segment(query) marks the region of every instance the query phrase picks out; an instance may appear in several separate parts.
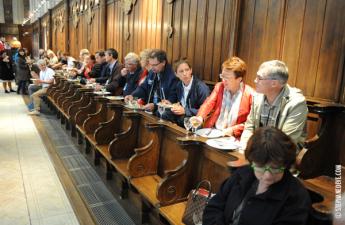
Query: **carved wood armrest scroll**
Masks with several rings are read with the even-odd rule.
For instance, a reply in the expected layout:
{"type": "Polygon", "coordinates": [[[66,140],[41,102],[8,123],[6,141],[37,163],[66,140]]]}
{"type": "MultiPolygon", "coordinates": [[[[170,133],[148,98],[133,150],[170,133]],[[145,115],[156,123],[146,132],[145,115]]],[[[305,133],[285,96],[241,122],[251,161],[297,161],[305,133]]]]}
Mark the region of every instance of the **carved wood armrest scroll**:
{"type": "Polygon", "coordinates": [[[160,124],[152,123],[148,123],[144,125],[150,131],[150,139],[148,144],[140,148],[134,148],[135,153],[130,159],[128,165],[128,170],[131,177],[138,177],[150,175],[157,173],[159,158],[160,148],[160,142],[161,130],[164,126],[160,124]]]}

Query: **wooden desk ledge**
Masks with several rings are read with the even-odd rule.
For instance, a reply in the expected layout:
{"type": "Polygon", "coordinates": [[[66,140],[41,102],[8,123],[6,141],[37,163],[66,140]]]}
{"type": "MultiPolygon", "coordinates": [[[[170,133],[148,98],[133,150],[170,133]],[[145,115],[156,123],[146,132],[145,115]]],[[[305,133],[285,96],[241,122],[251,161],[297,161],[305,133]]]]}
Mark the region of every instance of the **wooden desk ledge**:
{"type": "Polygon", "coordinates": [[[151,176],[147,176],[136,178],[130,179],[130,181],[131,185],[137,189],[137,191],[155,207],[159,205],[159,201],[156,196],[157,189],[159,182],[160,184],[161,179],[162,178],[157,175],[149,175],[151,176]]]}
{"type": "Polygon", "coordinates": [[[85,131],[83,127],[76,124],[76,127],[79,132],[85,137],[86,135],[85,131]]]}
{"type": "Polygon", "coordinates": [[[177,225],[184,225],[184,223],[182,221],[182,217],[186,207],[187,201],[183,201],[185,202],[182,202],[166,206],[162,207],[159,208],[159,212],[170,224],[177,225]]]}

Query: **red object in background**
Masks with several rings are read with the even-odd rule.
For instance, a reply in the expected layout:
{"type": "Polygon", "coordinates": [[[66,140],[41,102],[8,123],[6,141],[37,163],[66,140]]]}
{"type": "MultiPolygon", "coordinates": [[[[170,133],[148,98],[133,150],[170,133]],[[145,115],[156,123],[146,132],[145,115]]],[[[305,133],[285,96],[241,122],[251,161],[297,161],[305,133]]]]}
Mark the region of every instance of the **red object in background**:
{"type": "Polygon", "coordinates": [[[145,101],[142,99],[138,99],[137,103],[138,101],[138,104],[143,105],[145,105],[145,101]]]}
{"type": "Polygon", "coordinates": [[[203,188],[199,188],[197,194],[207,197],[209,196],[209,191],[203,188]]]}

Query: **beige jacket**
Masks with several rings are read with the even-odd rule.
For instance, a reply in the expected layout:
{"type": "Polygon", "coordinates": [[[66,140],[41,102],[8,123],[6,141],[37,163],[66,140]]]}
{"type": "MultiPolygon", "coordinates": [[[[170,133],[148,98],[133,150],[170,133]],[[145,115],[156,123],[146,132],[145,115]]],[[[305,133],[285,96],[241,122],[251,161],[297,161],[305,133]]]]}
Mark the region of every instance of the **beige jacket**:
{"type": "MultiPolygon", "coordinates": [[[[302,91],[296,88],[293,88],[288,85],[286,85],[283,91],[284,91],[281,104],[280,111],[277,128],[282,130],[285,134],[289,135],[296,144],[301,144],[305,141],[306,135],[306,124],[308,109],[306,103],[305,97],[303,96],[302,91]]],[[[245,124],[244,130],[241,137],[241,144],[243,149],[244,149],[249,139],[255,130],[260,127],[260,122],[261,108],[263,104],[264,98],[264,94],[258,94],[253,97],[252,107],[245,124]]]]}

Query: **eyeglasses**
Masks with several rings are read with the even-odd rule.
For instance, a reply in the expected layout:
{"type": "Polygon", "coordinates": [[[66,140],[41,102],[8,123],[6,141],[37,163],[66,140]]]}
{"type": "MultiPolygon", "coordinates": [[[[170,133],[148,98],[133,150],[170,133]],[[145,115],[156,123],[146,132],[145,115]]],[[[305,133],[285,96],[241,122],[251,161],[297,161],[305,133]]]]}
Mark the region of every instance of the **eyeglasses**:
{"type": "Polygon", "coordinates": [[[278,80],[275,78],[269,77],[265,77],[265,78],[260,75],[257,74],[255,80],[261,81],[262,80],[278,80]]]}
{"type": "Polygon", "coordinates": [[[231,79],[229,77],[225,77],[223,74],[219,74],[219,76],[222,80],[226,80],[227,81],[231,79]]]}
{"type": "Polygon", "coordinates": [[[276,174],[283,173],[285,169],[285,167],[281,166],[283,167],[273,168],[275,167],[265,166],[261,167],[252,163],[251,165],[251,169],[252,167],[254,171],[258,173],[262,173],[262,174],[266,172],[267,171],[271,173],[272,174],[276,174]]]}
{"type": "Polygon", "coordinates": [[[161,64],[162,62],[155,64],[148,64],[152,67],[155,67],[161,64]]]}

